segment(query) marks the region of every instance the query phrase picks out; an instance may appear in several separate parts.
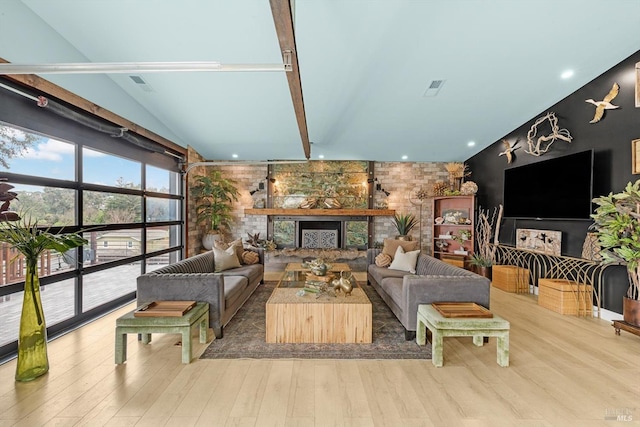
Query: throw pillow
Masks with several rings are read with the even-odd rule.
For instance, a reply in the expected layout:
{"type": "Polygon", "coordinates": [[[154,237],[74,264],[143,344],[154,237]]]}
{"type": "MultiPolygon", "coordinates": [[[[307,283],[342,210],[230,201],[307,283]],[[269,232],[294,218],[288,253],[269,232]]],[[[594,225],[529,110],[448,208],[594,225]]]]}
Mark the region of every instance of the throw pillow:
{"type": "Polygon", "coordinates": [[[229,248],[234,248],[237,257],[240,262],[242,262],[244,249],[243,244],[241,239],[237,239],[230,243],[226,243],[221,241],[215,241],[214,244],[215,247],[225,250],[229,248]]]}
{"type": "Polygon", "coordinates": [[[235,247],[231,247],[225,250],[220,249],[214,246],[212,249],[214,253],[214,272],[221,272],[233,268],[239,267],[241,266],[235,251],[235,247]]]}
{"type": "Polygon", "coordinates": [[[414,251],[405,252],[402,246],[398,246],[395,256],[389,268],[395,270],[406,271],[412,274],[416,274],[416,267],[417,261],[420,251],[419,249],[414,251]]]}
{"type": "Polygon", "coordinates": [[[406,241],[394,239],[388,239],[390,238],[384,240],[382,253],[389,255],[393,259],[395,256],[396,251],[398,247],[402,247],[405,252],[414,251],[417,247],[418,241],[406,241]]]}
{"type": "Polygon", "coordinates": [[[375,261],[376,266],[381,267],[388,267],[391,263],[392,259],[390,255],[383,253],[381,253],[376,256],[375,261]]]}
{"type": "Polygon", "coordinates": [[[248,265],[257,264],[259,261],[259,256],[257,252],[247,250],[243,252],[242,256],[243,264],[248,265]]]}

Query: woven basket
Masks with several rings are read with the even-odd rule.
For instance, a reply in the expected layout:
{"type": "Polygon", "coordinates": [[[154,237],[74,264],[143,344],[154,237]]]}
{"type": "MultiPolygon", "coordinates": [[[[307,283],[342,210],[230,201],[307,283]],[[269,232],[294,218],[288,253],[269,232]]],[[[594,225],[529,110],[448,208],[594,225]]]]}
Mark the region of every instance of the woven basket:
{"type": "Polygon", "coordinates": [[[593,314],[593,300],[592,287],[588,285],[567,280],[559,279],[539,279],[538,283],[539,287],[538,291],[538,305],[564,315],[586,316],[591,317],[593,314]]]}
{"type": "Polygon", "coordinates": [[[529,269],[507,265],[494,265],[492,268],[492,286],[507,292],[520,293],[529,293],[529,269]]]}

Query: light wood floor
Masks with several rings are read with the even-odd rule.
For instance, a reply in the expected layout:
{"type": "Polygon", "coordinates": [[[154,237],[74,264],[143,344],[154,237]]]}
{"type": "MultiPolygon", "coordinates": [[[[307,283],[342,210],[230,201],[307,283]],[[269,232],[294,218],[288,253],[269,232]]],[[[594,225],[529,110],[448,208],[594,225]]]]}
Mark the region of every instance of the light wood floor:
{"type": "MultiPolygon", "coordinates": [[[[509,294],[493,288],[491,309],[511,322],[510,347],[510,368],[501,368],[496,363],[495,339],[483,347],[475,347],[470,338],[445,338],[444,367],[436,369],[429,360],[197,360],[183,366],[176,335],[156,335],[150,346],[139,343],[134,335],[129,335],[128,361],[123,365],[114,365],[114,319],[134,307],[128,306],[50,343],[49,352],[51,368],[48,374],[30,383],[14,383],[15,360],[0,366],[0,426],[162,426],[460,426],[588,426],[613,425],[604,418],[618,413],[631,415],[635,424],[640,418],[640,338],[624,332],[618,337],[608,321],[562,316],[537,306],[534,296],[509,294]]],[[[206,347],[197,343],[198,354],[206,347]]]]}

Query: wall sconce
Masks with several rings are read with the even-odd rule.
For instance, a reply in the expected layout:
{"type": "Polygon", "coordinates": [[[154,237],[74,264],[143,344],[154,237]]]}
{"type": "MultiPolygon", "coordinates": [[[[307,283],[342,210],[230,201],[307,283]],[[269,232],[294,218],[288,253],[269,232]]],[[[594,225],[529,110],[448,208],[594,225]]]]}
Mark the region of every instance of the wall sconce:
{"type": "Polygon", "coordinates": [[[381,183],[376,183],[376,190],[382,192],[387,196],[391,195],[390,194],[390,193],[391,192],[387,191],[381,187],[381,183]]]}
{"type": "Polygon", "coordinates": [[[256,189],[249,192],[252,196],[259,191],[261,191],[265,189],[265,185],[264,182],[260,182],[257,189],[256,187],[256,189]]]}

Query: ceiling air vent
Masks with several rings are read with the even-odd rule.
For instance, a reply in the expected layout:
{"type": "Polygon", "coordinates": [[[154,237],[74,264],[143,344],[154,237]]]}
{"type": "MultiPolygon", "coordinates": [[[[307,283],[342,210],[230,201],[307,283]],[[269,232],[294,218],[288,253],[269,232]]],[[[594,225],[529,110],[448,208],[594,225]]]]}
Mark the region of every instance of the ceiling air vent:
{"type": "Polygon", "coordinates": [[[154,90],[141,76],[135,75],[129,75],[130,79],[144,91],[147,92],[154,92],[154,90]]]}
{"type": "Polygon", "coordinates": [[[444,84],[445,80],[432,80],[427,89],[422,96],[427,97],[432,97],[436,96],[444,84]]]}

